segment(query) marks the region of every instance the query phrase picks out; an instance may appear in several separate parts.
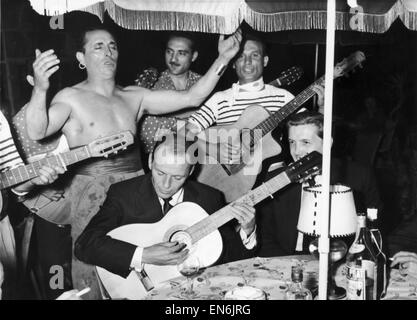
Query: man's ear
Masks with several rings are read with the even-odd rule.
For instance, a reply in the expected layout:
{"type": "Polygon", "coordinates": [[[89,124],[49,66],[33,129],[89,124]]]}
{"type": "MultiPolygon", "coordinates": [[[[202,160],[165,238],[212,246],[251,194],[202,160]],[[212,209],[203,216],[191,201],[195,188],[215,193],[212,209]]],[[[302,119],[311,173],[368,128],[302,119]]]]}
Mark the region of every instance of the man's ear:
{"type": "Polygon", "coordinates": [[[267,66],[269,61],[269,57],[268,56],[264,56],[263,60],[264,60],[263,66],[266,67],[267,66]]]}
{"type": "Polygon", "coordinates": [[[81,52],[77,51],[76,53],[76,57],[79,63],[84,64],[84,54],[81,52]]]}
{"type": "Polygon", "coordinates": [[[194,51],[193,54],[191,62],[192,61],[193,62],[197,59],[198,55],[198,51],[194,51]]]}
{"type": "Polygon", "coordinates": [[[148,165],[149,169],[152,169],[152,163],[153,153],[150,153],[148,159],[148,165]]]}

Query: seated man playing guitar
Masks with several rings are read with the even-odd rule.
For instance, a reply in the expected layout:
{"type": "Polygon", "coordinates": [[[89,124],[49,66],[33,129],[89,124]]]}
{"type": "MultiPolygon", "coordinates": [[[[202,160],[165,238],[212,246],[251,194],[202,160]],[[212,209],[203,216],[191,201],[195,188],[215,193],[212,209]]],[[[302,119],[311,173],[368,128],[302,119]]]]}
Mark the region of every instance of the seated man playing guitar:
{"type": "MultiPolygon", "coordinates": [[[[220,192],[210,187],[188,179],[194,168],[190,163],[185,144],[181,143],[176,134],[167,134],[166,139],[157,143],[149,158],[149,165],[151,172],[145,175],[111,185],[107,197],[103,205],[87,226],[75,243],[75,254],[81,261],[101,267],[113,273],[125,278],[129,275],[132,269],[141,270],[143,264],[166,265],[176,265],[185,260],[189,252],[185,245],[176,241],[157,243],[144,248],[111,237],[106,234],[118,227],[129,224],[140,223],[144,224],[155,223],[162,220],[171,207],[184,201],[193,202],[197,204],[210,214],[220,209],[225,205],[220,192]]],[[[219,230],[223,240],[224,248],[221,256],[217,263],[222,263],[251,257],[256,244],[256,239],[253,207],[245,204],[235,204],[232,209],[233,215],[239,223],[235,225],[227,224],[222,226],[219,230]]]]}
{"type": "MultiPolygon", "coordinates": [[[[218,163],[206,165],[202,165],[196,176],[198,181],[216,188],[224,193],[227,202],[234,201],[252,188],[263,161],[268,158],[273,158],[276,163],[275,167],[282,166],[283,162],[280,155],[281,147],[271,134],[276,125],[261,125],[293,100],[294,96],[286,90],[275,86],[275,82],[281,85],[290,84],[301,76],[302,71],[292,68],[271,84],[265,84],[263,80],[263,72],[269,61],[264,42],[255,35],[247,34],[242,47],[233,64],[238,80],[230,89],[218,92],[205,102],[199,110],[191,114],[185,127],[187,139],[193,139],[197,134],[200,142],[199,148],[211,158],[215,159],[218,163]],[[253,148],[245,146],[251,143],[245,143],[244,133],[241,132],[250,128],[256,137],[260,130],[264,131],[264,136],[255,143],[253,148]],[[256,169],[249,172],[229,167],[243,163],[252,163],[256,169]],[[254,149],[248,152],[254,155],[246,157],[244,152],[249,149],[254,149]],[[210,128],[217,123],[220,128],[210,128]],[[242,147],[240,141],[242,134],[242,147]],[[264,129],[270,127],[269,131],[264,129]],[[225,166],[229,166],[225,171],[225,166]]],[[[323,106],[323,88],[315,85],[312,89],[319,95],[318,104],[323,106]]]]}
{"type": "MultiPolygon", "coordinates": [[[[274,198],[265,200],[257,208],[257,220],[259,247],[258,255],[264,257],[292,255],[306,250],[307,245],[302,233],[298,232],[297,227],[301,201],[302,188],[308,184],[296,183],[274,194],[274,198]]],[[[349,187],[353,190],[356,212],[365,212],[367,208],[381,208],[382,205],[375,177],[371,169],[359,163],[343,159],[332,158],[330,182],[333,186],[340,183],[349,187]]],[[[294,114],[289,118],[287,125],[289,147],[292,158],[296,161],[313,151],[323,153],[323,115],[317,112],[306,111],[294,114]]],[[[278,173],[279,169],[267,174],[266,181],[278,173]]],[[[315,176],[315,183],[319,184],[320,176],[315,176]]]]}

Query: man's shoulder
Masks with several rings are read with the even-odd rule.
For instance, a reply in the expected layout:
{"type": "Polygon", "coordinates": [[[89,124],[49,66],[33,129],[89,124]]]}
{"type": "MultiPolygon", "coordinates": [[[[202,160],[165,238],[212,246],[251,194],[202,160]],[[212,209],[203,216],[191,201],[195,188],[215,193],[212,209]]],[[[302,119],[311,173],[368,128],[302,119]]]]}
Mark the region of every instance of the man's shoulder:
{"type": "Polygon", "coordinates": [[[225,99],[226,99],[230,96],[232,92],[232,88],[230,88],[222,91],[218,91],[213,94],[209,99],[208,101],[216,102],[220,102],[225,99]]]}
{"type": "Polygon", "coordinates": [[[73,86],[64,88],[57,92],[53,99],[54,102],[65,102],[67,103],[72,100],[75,95],[79,95],[83,89],[82,88],[81,83],[80,83],[73,86]]]}
{"type": "Polygon", "coordinates": [[[139,176],[115,183],[110,186],[109,192],[124,192],[127,190],[139,190],[144,183],[149,179],[148,175],[141,175],[143,176],[139,176]]]}

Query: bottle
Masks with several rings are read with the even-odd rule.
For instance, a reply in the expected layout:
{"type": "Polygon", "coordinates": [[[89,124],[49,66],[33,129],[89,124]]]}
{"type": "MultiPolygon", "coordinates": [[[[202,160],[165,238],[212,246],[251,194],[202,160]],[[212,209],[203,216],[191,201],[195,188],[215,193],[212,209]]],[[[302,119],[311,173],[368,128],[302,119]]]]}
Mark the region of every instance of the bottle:
{"type": "Polygon", "coordinates": [[[377,271],[376,276],[376,299],[378,300],[382,298],[386,293],[387,281],[387,262],[386,257],[383,251],[382,236],[378,226],[378,210],[375,208],[368,208],[367,210],[368,228],[373,246],[374,251],[376,254],[377,271]]]}
{"type": "Polygon", "coordinates": [[[312,300],[312,293],[307,289],[303,286],[303,270],[301,266],[292,266],[291,271],[291,279],[292,281],[288,288],[286,292],[286,299],[289,300],[312,300]]]}
{"type": "Polygon", "coordinates": [[[347,288],[346,296],[347,300],[374,300],[376,297],[375,283],[376,269],[376,255],[372,248],[372,244],[369,231],[366,227],[366,215],[358,215],[358,226],[355,240],[349,249],[346,257],[347,273],[347,288]]]}

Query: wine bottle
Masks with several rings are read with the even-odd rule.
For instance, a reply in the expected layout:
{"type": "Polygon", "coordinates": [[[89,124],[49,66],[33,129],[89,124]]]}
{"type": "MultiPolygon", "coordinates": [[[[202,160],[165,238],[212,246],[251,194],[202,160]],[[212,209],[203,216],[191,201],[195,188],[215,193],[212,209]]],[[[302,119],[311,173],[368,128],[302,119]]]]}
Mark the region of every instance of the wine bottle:
{"type": "Polygon", "coordinates": [[[376,299],[378,300],[382,298],[386,293],[387,281],[387,262],[386,257],[383,251],[383,247],[382,236],[378,224],[378,210],[375,208],[367,208],[367,214],[368,224],[367,224],[373,246],[373,249],[376,254],[377,273],[376,274],[376,299]]]}
{"type": "Polygon", "coordinates": [[[369,231],[366,227],[366,215],[358,215],[358,225],[355,240],[349,249],[346,257],[347,273],[347,289],[346,298],[349,300],[372,300],[376,299],[376,286],[375,282],[376,272],[376,255],[372,248],[372,244],[369,231]]]}
{"type": "Polygon", "coordinates": [[[292,281],[288,288],[286,292],[286,299],[289,300],[312,300],[312,295],[311,291],[304,287],[303,282],[303,270],[301,266],[292,266],[291,273],[291,279],[292,281]]]}

